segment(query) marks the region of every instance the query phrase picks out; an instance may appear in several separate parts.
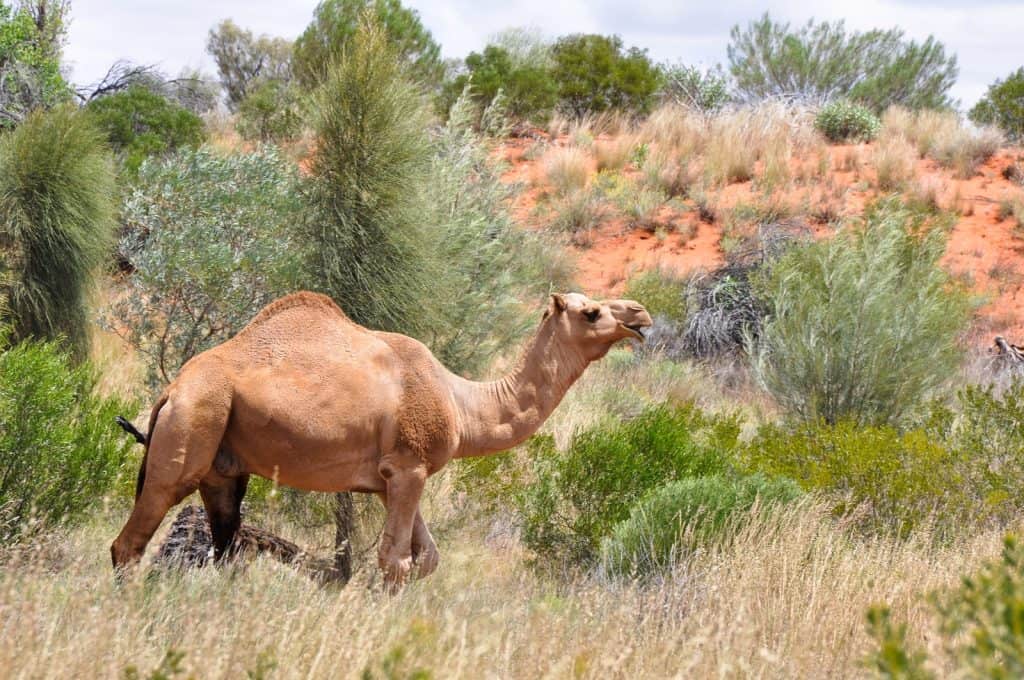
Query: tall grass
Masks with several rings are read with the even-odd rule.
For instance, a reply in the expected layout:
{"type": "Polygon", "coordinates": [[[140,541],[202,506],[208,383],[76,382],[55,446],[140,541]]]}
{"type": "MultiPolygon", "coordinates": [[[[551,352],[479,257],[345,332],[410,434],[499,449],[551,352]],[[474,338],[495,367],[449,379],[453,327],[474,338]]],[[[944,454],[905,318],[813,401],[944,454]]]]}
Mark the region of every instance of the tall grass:
{"type": "Polygon", "coordinates": [[[84,113],[69,106],[31,114],[16,130],[0,139],[0,261],[15,338],[66,338],[77,359],[87,355],[89,319],[87,301],[97,268],[111,256],[115,235],[115,193],[113,164],[102,135],[84,113]]]}
{"type": "Polygon", "coordinates": [[[876,169],[878,187],[884,191],[892,191],[905,188],[914,178],[916,174],[916,154],[913,146],[903,136],[886,136],[878,142],[873,151],[873,158],[876,169]]]}
{"type": "Polygon", "coordinates": [[[985,127],[976,129],[965,127],[955,112],[925,110],[912,112],[899,107],[891,107],[883,116],[882,137],[902,136],[913,144],[921,157],[931,157],[944,167],[953,169],[959,178],[966,179],[974,175],[978,165],[996,153],[1005,140],[996,128],[985,127]]]}
{"type": "Polygon", "coordinates": [[[557,195],[563,196],[582,189],[586,186],[589,175],[589,158],[585,151],[576,146],[551,148],[542,158],[541,163],[544,169],[544,176],[557,195]]]}

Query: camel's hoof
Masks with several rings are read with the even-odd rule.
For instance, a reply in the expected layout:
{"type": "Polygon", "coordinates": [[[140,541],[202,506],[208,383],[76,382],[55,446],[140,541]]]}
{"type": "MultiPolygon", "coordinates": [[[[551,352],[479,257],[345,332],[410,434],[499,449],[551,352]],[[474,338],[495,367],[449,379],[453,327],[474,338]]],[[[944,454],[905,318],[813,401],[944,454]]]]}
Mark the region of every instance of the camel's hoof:
{"type": "Polygon", "coordinates": [[[401,589],[407,581],[413,567],[413,560],[411,556],[412,555],[400,558],[388,558],[381,560],[381,567],[384,574],[384,580],[385,588],[389,594],[394,594],[401,590],[401,589]]]}
{"type": "Polygon", "coordinates": [[[439,565],[440,555],[435,545],[429,545],[423,549],[414,556],[414,562],[417,568],[416,578],[421,579],[427,577],[435,571],[439,565]]]}

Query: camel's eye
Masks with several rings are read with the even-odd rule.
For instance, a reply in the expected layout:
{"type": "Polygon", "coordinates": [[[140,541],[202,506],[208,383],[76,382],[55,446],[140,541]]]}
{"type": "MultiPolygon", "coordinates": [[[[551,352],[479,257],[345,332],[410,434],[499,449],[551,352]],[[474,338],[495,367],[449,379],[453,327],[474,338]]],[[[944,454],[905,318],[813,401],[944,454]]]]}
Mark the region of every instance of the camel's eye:
{"type": "Polygon", "coordinates": [[[594,309],[584,310],[583,314],[587,319],[590,323],[594,323],[600,316],[601,311],[599,307],[594,309]]]}

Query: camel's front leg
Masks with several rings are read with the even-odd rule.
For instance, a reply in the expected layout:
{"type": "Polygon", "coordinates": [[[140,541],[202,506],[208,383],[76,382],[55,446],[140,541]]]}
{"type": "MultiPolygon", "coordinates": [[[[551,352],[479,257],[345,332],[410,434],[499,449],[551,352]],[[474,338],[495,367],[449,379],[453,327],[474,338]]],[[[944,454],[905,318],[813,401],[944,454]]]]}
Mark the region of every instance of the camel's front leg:
{"type": "Polygon", "coordinates": [[[417,578],[424,578],[435,571],[439,563],[439,552],[432,536],[419,511],[417,510],[414,522],[412,538],[412,553],[413,561],[417,568],[417,578]]]}
{"type": "Polygon", "coordinates": [[[414,464],[407,464],[408,457],[385,457],[378,468],[386,483],[386,521],[378,556],[379,565],[383,572],[387,589],[393,593],[404,584],[412,568],[412,538],[419,502],[427,476],[425,466],[417,458],[414,464]]]}

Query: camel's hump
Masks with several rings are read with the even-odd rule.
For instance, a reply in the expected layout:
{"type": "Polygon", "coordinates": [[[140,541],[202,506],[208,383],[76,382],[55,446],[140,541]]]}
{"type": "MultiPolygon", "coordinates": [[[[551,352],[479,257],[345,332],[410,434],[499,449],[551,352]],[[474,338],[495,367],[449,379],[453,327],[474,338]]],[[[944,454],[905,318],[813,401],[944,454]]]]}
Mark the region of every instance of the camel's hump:
{"type": "Polygon", "coordinates": [[[337,304],[329,297],[325,295],[308,291],[300,291],[282,297],[268,304],[259,312],[253,318],[241,333],[259,326],[278,315],[286,311],[296,309],[307,309],[314,315],[327,315],[337,317],[354,324],[337,304]]]}

